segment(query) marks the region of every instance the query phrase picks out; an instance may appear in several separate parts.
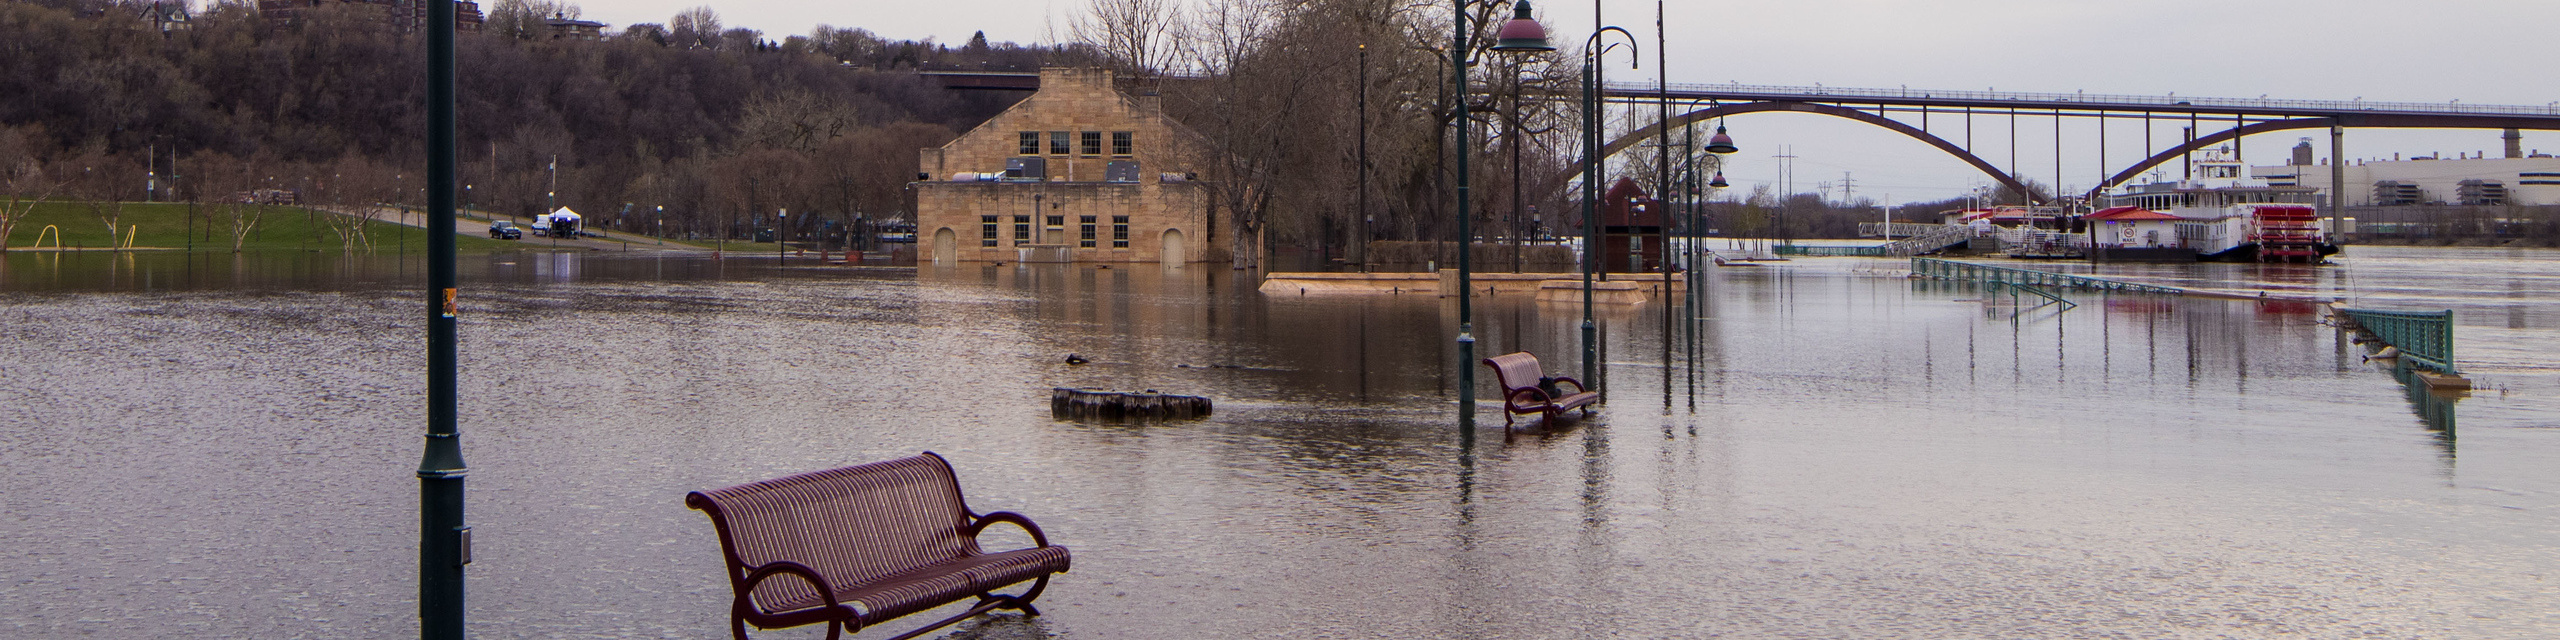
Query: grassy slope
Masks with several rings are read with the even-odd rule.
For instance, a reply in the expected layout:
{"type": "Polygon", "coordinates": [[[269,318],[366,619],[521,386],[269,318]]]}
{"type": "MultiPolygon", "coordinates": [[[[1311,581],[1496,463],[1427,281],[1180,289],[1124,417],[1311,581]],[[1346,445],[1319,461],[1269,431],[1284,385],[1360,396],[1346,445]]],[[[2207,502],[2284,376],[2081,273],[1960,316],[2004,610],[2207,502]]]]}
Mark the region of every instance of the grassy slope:
{"type": "MultiPolygon", "coordinates": [[[[132,230],[133,247],[184,250],[190,247],[189,226],[195,251],[230,251],[231,245],[227,215],[208,205],[198,205],[190,222],[189,205],[182,203],[125,203],[119,225],[132,230]]],[[[105,225],[85,203],[47,202],[19,222],[4,242],[11,249],[32,248],[40,234],[46,235],[42,247],[54,247],[53,237],[43,231],[48,224],[58,228],[63,248],[103,249],[122,243],[123,230],[111,239],[105,225]]],[[[286,206],[270,206],[241,248],[245,251],[345,251],[345,244],[322,217],[338,214],[286,206]]],[[[374,220],[366,225],[374,252],[425,250],[427,238],[423,229],[374,220]]],[[[457,253],[480,253],[517,250],[528,246],[464,233],[457,238],[457,253]]],[[[479,229],[466,222],[464,230],[479,229]]]]}

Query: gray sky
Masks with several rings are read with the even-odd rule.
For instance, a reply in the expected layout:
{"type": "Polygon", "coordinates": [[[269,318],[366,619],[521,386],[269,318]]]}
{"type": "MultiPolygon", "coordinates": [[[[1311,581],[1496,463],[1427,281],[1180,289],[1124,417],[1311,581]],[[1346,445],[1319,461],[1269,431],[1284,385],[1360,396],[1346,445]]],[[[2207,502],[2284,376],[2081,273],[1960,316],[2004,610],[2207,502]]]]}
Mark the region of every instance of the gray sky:
{"type": "MultiPolygon", "coordinates": [[[[2552,0],[2148,0],[1798,0],[1767,2],[1666,2],[1670,82],[2058,92],[2229,97],[2548,105],[2560,100],[2560,3],[2552,0]]],[[[1781,145],[1797,156],[1794,181],[1802,192],[1852,173],[1860,196],[1903,201],[1952,197],[1989,180],[1969,167],[1914,140],[1861,124],[1810,114],[1752,114],[1728,123],[1743,150],[1731,159],[1728,177],[1738,189],[1779,179],[1781,145]]],[[[995,42],[1048,42],[1085,0],[984,0],[956,2],[745,0],[592,0],[580,3],[588,18],[620,25],[663,21],[685,7],[709,3],[730,26],[756,27],[776,39],[826,24],[867,29],[886,37],[961,43],[981,29],[995,42]]],[[[2500,150],[2497,130],[2349,130],[2346,154],[2350,159],[2500,150]]],[[[1639,35],[1644,69],[1611,68],[1612,80],[1656,79],[1654,1],[1601,0],[1604,20],[1639,35]]],[[[2090,120],[2064,121],[2060,182],[2070,191],[2084,190],[2099,178],[2098,136],[2090,120]]],[[[2020,117],[2016,172],[2041,182],[2055,182],[2054,122],[2049,118],[2020,117]]],[[[1591,2],[1536,2],[1542,20],[1558,43],[1580,41],[1594,29],[1591,2]]],[[[2250,137],[2243,152],[2253,164],[2273,163],[2304,134],[2317,135],[2318,157],[2328,157],[2325,134],[2308,130],[2250,137]]],[[[1996,165],[2009,166],[2008,118],[1979,116],[1974,124],[1975,151],[1996,165]]],[[[2108,125],[2106,161],[2116,169],[2144,154],[2141,128],[2119,121],[2108,125]]],[[[2560,154],[2560,132],[2525,132],[2525,147],[2560,154]]],[[[1931,130],[1960,140],[1961,123],[1933,116],[1931,130]]],[[[2153,136],[2162,143],[2179,136],[2179,125],[2163,121],[2153,136]]]]}

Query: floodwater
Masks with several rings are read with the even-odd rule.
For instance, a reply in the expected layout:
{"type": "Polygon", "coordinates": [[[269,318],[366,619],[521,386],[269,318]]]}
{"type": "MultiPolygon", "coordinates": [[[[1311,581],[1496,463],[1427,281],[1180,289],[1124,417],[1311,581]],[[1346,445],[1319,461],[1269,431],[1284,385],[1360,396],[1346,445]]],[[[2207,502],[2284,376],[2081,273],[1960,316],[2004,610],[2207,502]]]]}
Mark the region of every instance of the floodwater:
{"type": "MultiPolygon", "coordinates": [[[[1910,281],[1901,261],[1831,258],[1710,271],[1695,360],[1664,368],[1663,305],[1603,309],[1611,401],[1596,418],[1511,433],[1489,406],[1471,434],[1455,418],[1455,304],[1426,296],[1261,296],[1249,275],[1216,269],[973,266],[912,271],[603,255],[472,257],[463,264],[461,423],[477,549],[467,585],[473,636],[514,638],[725,637],[730,598],[709,521],[681,504],[685,492],[933,450],[952,459],[973,508],[1025,512],[1077,558],[1040,601],[1044,617],[997,616],[958,627],[965,638],[1695,638],[2208,637],[2543,638],[2560,627],[2560,296],[2560,252],[2355,247],[2334,267],[2075,265],[2056,268],[2220,290],[2337,296],[2361,307],[2457,310],[2460,366],[2483,388],[2461,399],[2410,392],[2297,302],[2070,293],[2077,307],[2019,305],[1954,284],[1910,281]],[[1215,398],[1213,418],[1153,425],[1054,422],[1046,398],[1055,386],[1158,390],[1215,398]]],[[[0,258],[0,599],[0,637],[415,638],[416,469],[424,424],[421,275],[414,260],[19,253],[0,258]]],[[[1482,355],[1525,349],[1576,376],[1581,308],[1505,293],[1475,306],[1482,355]]]]}

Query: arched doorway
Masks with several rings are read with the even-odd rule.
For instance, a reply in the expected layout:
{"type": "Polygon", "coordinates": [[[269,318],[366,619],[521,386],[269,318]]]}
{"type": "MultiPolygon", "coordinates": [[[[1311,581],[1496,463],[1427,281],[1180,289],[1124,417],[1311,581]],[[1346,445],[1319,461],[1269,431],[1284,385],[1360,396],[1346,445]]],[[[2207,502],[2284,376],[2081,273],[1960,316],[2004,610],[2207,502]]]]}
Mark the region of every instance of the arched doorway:
{"type": "Polygon", "coordinates": [[[1180,229],[1169,229],[1163,234],[1162,241],[1160,259],[1163,264],[1177,267],[1187,262],[1187,249],[1185,239],[1180,229]]]}
{"type": "Polygon", "coordinates": [[[932,263],[939,265],[947,265],[955,263],[957,258],[956,233],[950,228],[944,227],[935,232],[932,248],[932,263]]]}

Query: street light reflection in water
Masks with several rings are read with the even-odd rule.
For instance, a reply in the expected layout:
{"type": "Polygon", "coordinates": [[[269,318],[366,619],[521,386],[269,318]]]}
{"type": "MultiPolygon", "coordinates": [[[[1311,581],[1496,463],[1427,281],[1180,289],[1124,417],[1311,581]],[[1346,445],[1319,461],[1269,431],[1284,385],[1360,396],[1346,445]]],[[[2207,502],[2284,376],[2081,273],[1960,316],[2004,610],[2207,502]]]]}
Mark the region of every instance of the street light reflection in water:
{"type": "MultiPolygon", "coordinates": [[[[966,624],[958,637],[2000,637],[2233,635],[2544,637],[2560,626],[2547,577],[2560,571],[2548,531],[2560,530],[2560,367],[2550,360],[2560,301],[2510,296],[2506,282],[2560,279],[2560,259],[2357,247],[2346,262],[2285,286],[2458,311],[2464,371],[2484,386],[2467,399],[2417,398],[2300,306],[2241,300],[2071,294],[2079,307],[2018,309],[1961,285],[1909,281],[1894,262],[1831,258],[1707,274],[1697,411],[1664,410],[1660,330],[1651,306],[1608,312],[1612,404],[1593,420],[1463,440],[1455,426],[1452,302],[1427,295],[1268,296],[1223,267],[969,265],[905,271],[680,258],[577,257],[566,272],[533,255],[466,259],[462,295],[463,409],[476,539],[469,618],[477,635],[721,636],[729,598],[710,524],[680,503],[684,492],[933,450],[954,461],[973,508],[1029,513],[1078,559],[1040,601],[1047,616],[966,624]],[[1112,425],[1051,421],[1048,390],[1063,386],[1209,395],[1219,409],[1206,420],[1112,425]],[[2443,261],[2505,266],[2503,276],[2466,275],[2443,261]]],[[[175,635],[396,637],[414,635],[414,441],[422,410],[414,267],[373,261],[13,254],[0,274],[0,465],[7,549],[0,552],[0,624],[30,637],[175,635]]],[[[1578,367],[1580,306],[1500,293],[1477,303],[1481,352],[1533,351],[1555,372],[1578,367]]],[[[2246,289],[2262,279],[2242,268],[2103,267],[2102,275],[2246,289]]]]}

